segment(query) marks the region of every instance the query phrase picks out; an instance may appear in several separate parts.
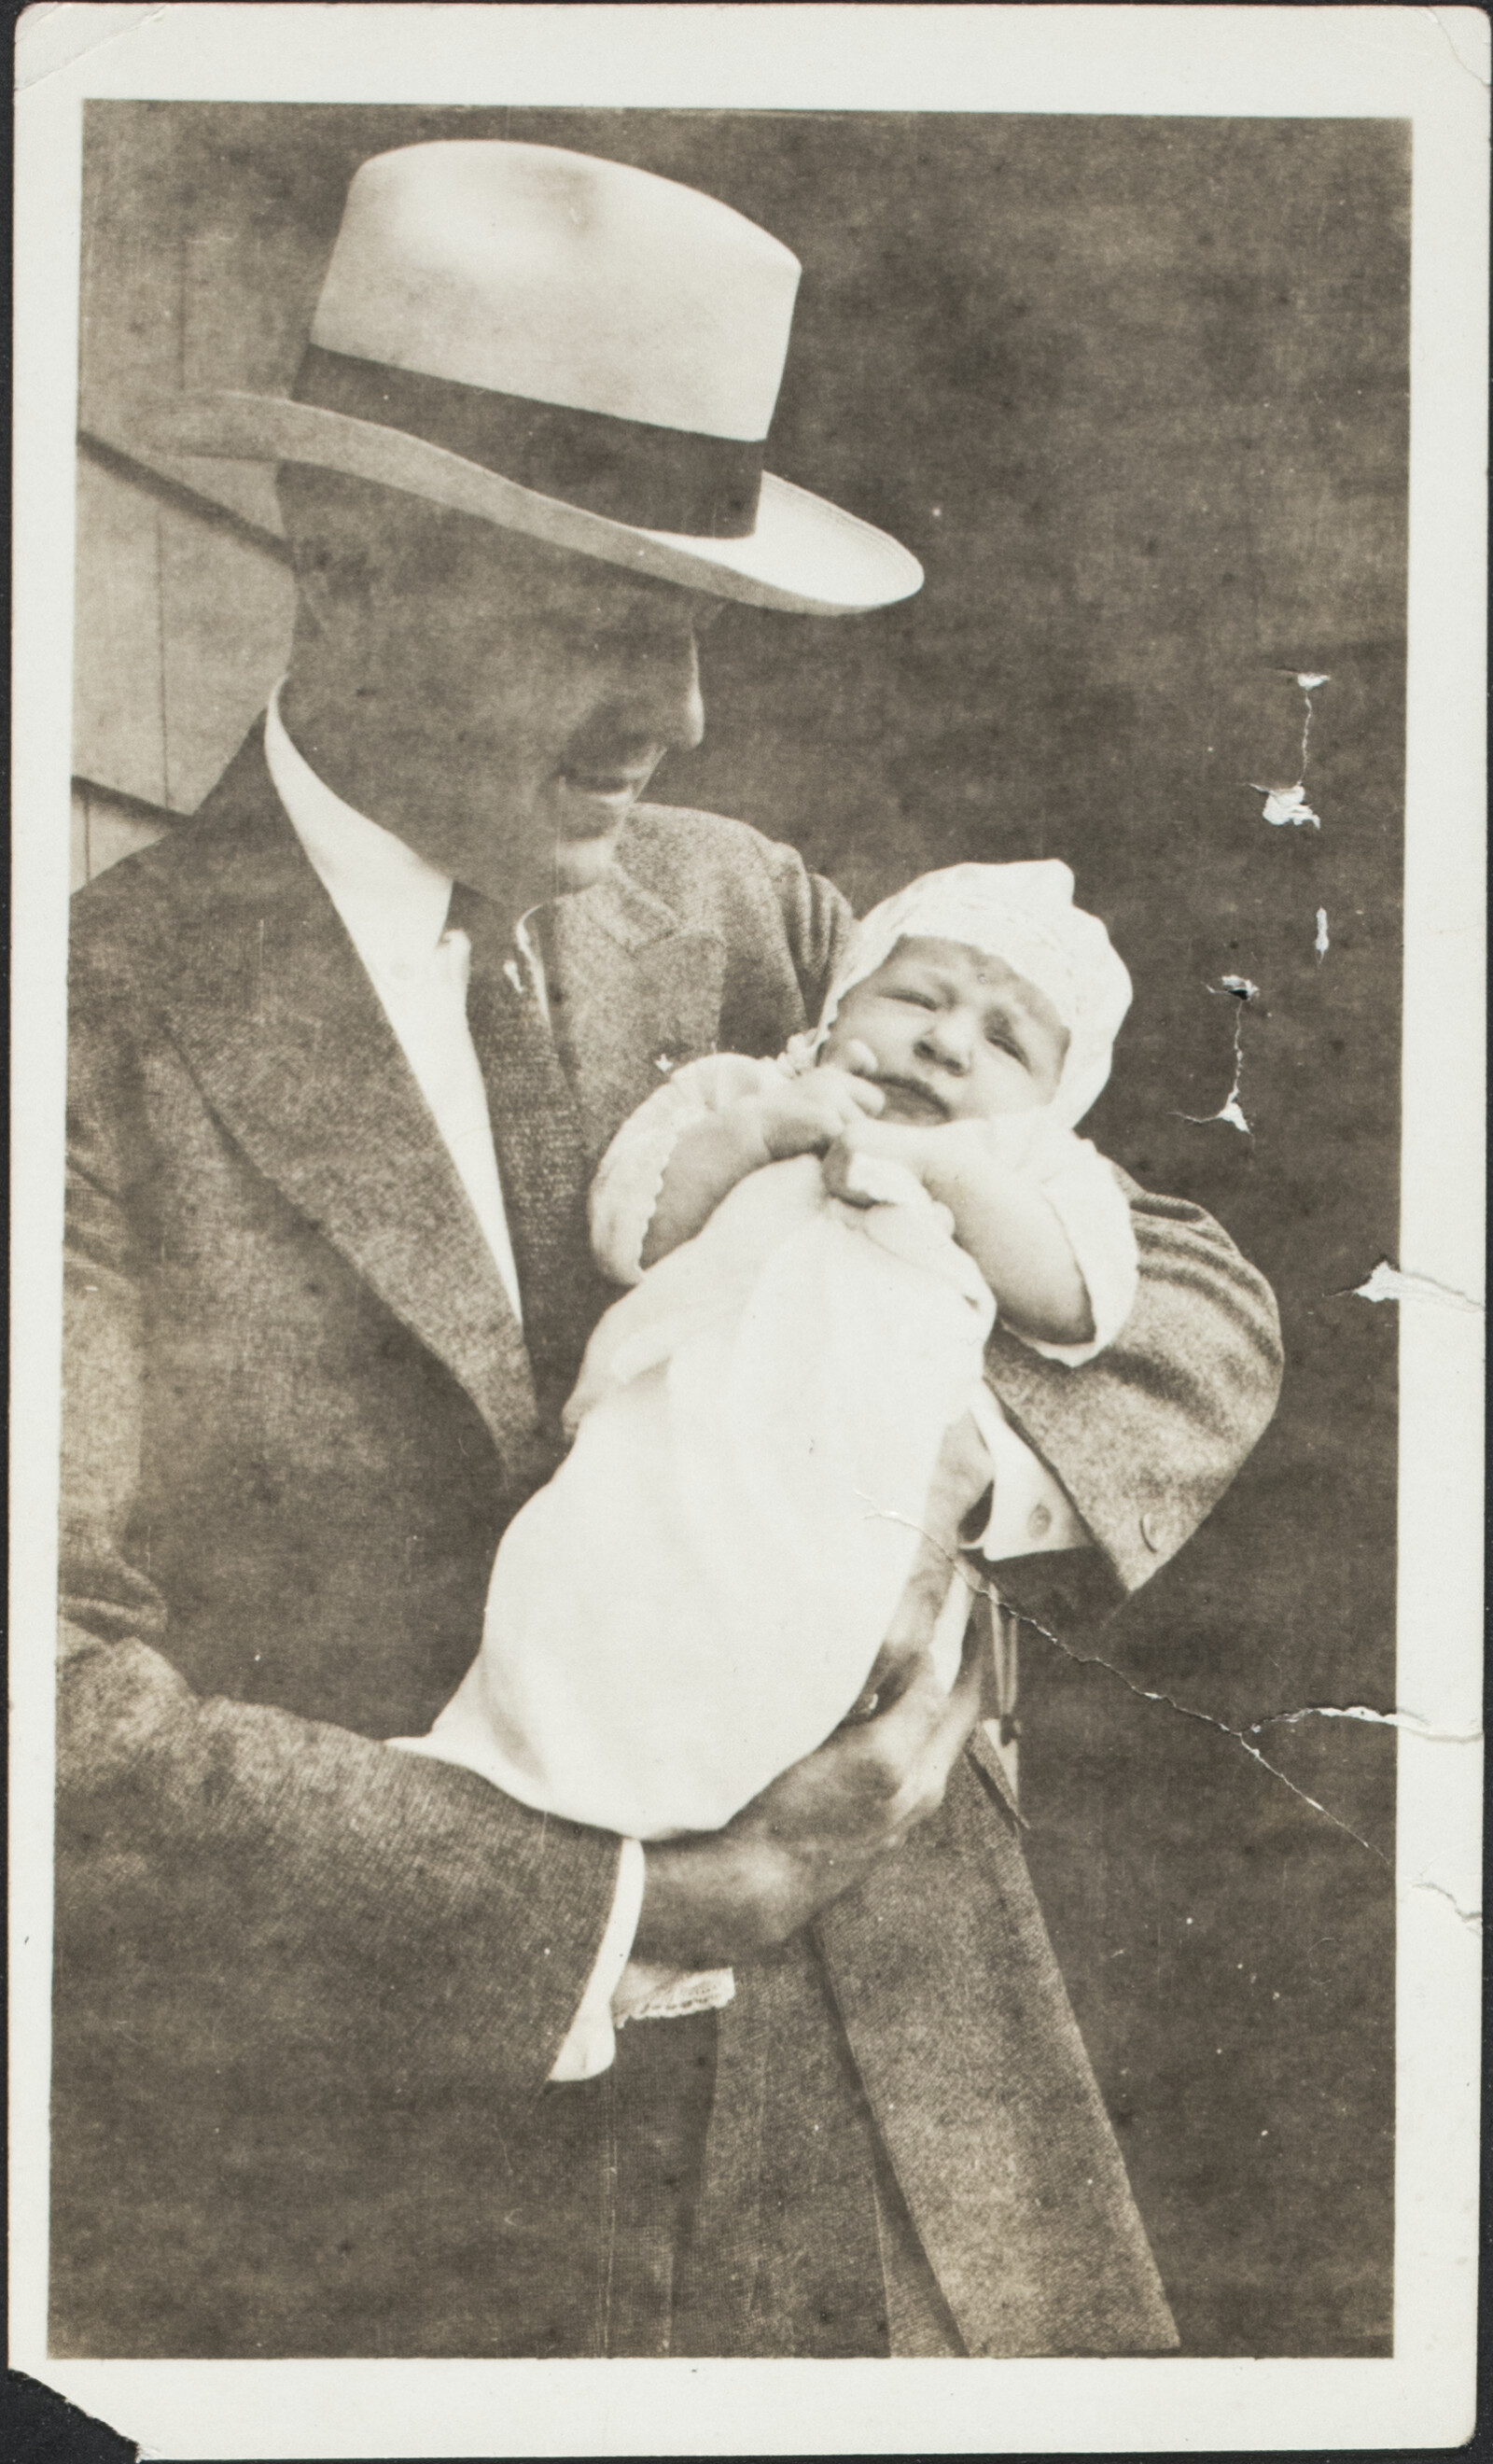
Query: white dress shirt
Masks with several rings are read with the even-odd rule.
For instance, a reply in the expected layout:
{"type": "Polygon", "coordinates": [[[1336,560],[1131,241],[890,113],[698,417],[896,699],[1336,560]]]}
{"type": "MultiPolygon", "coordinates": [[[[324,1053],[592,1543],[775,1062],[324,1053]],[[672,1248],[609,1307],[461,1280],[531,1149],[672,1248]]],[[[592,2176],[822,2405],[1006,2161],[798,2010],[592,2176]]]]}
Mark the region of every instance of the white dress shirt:
{"type": "MultiPolygon", "coordinates": [[[[303,848],[338,911],[436,1123],[520,1323],[521,1302],[482,1076],[465,1014],[471,949],[466,933],[446,929],[452,883],[398,837],[355,810],[318,778],[284,730],[277,686],[266,720],[265,751],[273,782],[303,848]]],[[[611,2000],[627,1962],[641,1909],[645,1876],[642,1844],[624,1841],[608,1925],[578,2015],[551,2076],[558,2079],[580,2079],[606,2066],[612,2046],[611,2000]]],[[[539,987],[543,980],[529,944],[519,941],[539,987]]]]}
{"type": "MultiPolygon", "coordinates": [[[[447,929],[452,882],[397,836],[355,810],[317,777],[283,727],[277,685],[266,717],[265,751],[272,781],[306,855],[328,891],[417,1081],[520,1321],[521,1302],[483,1080],[465,1014],[471,949],[465,932],[447,929]]],[[[1054,1475],[1010,1427],[994,1397],[986,1396],[978,1419],[995,1475],[992,1510],[978,1550],[990,1561],[1088,1545],[1088,1535],[1054,1475]]],[[[626,1968],[642,1906],[646,1860],[639,1841],[624,1840],[608,1924],[584,1995],[550,2077],[557,2081],[585,2079],[607,2067],[614,2051],[612,2001],[626,1968]]],[[[541,1001],[546,998],[542,971],[521,922],[516,937],[541,1001]]]]}
{"type": "Polygon", "coordinates": [[[481,1073],[467,1023],[466,1005],[471,951],[466,933],[446,929],[452,883],[393,833],[357,812],[319,780],[292,741],[280,716],[277,686],[267,715],[265,747],[270,775],[302,847],[331,897],[386,1014],[463,1184],[516,1312],[521,1316],[520,1297],[481,1073]]]}

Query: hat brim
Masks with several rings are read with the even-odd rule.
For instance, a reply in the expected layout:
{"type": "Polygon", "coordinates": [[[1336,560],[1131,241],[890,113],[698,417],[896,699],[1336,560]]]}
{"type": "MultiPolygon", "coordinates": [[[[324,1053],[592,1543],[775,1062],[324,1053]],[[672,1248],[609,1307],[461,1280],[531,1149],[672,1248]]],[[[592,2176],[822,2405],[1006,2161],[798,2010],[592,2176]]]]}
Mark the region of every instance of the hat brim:
{"type": "Polygon", "coordinates": [[[631,571],[739,603],[788,612],[831,615],[864,612],[906,599],[919,588],[924,573],[917,560],[889,536],[823,499],[771,474],[763,474],[757,527],[750,539],[707,539],[638,529],[532,490],[407,432],[288,399],[224,390],[157,404],[148,415],[148,438],[158,451],[216,458],[305,462],[404,492],[631,571]]]}

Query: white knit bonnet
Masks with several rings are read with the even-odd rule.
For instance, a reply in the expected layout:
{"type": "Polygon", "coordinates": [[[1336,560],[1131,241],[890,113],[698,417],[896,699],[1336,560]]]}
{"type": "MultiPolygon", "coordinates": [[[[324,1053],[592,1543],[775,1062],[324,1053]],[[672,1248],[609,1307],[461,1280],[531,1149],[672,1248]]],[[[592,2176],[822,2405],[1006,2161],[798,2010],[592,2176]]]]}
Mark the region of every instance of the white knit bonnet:
{"type": "Polygon", "coordinates": [[[879,970],[902,940],[911,937],[953,941],[1000,958],[1043,994],[1068,1029],[1069,1041],[1058,1088],[1048,1109],[1068,1128],[1084,1118],[1110,1074],[1113,1040],[1131,1001],[1131,980],[1101,920],[1073,906],[1074,875],[1066,864],[1054,859],[999,864],[963,864],[923,875],[875,907],[856,927],[830,988],[810,1049],[818,1056],[845,993],[879,970]]]}

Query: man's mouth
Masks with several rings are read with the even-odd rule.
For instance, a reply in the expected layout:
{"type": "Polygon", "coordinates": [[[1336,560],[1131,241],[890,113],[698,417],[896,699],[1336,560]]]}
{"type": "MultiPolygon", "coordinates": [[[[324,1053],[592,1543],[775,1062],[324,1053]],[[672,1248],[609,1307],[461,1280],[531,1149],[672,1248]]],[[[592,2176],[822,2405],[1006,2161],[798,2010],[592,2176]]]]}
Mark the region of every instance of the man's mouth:
{"type": "Polygon", "coordinates": [[[566,763],[558,776],[574,822],[582,825],[578,835],[589,835],[619,825],[645,790],[656,765],[652,760],[642,763],[566,763]]]}
{"type": "Polygon", "coordinates": [[[880,1118],[894,1119],[899,1115],[916,1122],[943,1123],[951,1118],[949,1106],[936,1090],[919,1081],[889,1074],[878,1074],[873,1082],[885,1091],[887,1101],[880,1118]]]}

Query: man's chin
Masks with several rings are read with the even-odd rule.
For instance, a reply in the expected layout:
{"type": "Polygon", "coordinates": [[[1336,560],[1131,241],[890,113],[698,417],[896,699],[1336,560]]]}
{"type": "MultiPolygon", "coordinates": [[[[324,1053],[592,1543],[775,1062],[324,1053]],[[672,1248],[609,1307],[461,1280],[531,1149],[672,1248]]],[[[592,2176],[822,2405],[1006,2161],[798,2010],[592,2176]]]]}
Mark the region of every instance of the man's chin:
{"type": "Polygon", "coordinates": [[[617,833],[593,838],[562,841],[556,846],[553,860],[554,895],[567,895],[593,886],[614,869],[617,850],[617,833]]]}

